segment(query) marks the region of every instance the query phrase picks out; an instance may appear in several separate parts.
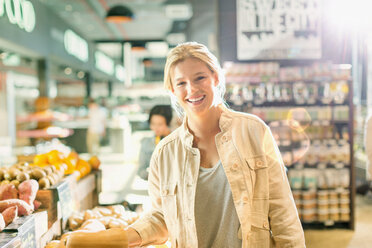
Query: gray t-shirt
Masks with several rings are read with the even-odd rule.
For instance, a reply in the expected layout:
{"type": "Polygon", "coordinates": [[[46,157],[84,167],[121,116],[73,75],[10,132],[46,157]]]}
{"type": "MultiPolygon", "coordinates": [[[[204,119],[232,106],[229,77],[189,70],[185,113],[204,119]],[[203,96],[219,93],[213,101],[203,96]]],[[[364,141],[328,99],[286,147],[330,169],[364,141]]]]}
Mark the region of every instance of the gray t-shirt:
{"type": "Polygon", "coordinates": [[[242,246],[242,241],[238,237],[238,230],[240,226],[239,220],[235,209],[229,184],[221,162],[220,162],[212,168],[208,168],[200,167],[196,191],[195,206],[195,216],[199,248],[237,248],[242,246]]]}

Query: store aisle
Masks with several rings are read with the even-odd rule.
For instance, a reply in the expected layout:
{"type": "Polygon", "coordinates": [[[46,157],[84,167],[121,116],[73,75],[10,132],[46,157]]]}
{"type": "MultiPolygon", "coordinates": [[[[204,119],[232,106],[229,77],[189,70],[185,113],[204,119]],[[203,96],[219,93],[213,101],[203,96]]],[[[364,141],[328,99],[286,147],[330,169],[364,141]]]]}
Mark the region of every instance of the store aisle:
{"type": "Polygon", "coordinates": [[[307,248],[367,248],[372,247],[372,237],[371,233],[372,227],[372,197],[357,196],[356,201],[356,220],[355,231],[340,229],[332,230],[334,229],[320,230],[306,230],[305,235],[307,248]]]}

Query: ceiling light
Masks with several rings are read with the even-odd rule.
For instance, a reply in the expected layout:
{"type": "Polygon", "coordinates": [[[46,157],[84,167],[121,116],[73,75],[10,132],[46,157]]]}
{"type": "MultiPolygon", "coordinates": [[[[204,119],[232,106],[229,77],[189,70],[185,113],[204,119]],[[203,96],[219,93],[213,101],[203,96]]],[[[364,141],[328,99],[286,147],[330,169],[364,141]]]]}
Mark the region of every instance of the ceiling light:
{"type": "Polygon", "coordinates": [[[127,22],[132,20],[134,16],[132,10],[125,6],[121,5],[117,5],[112,7],[108,10],[106,17],[106,21],[108,22],[112,22],[116,23],[121,22],[127,22]]]}
{"type": "Polygon", "coordinates": [[[146,50],[145,45],[146,47],[146,42],[136,41],[132,42],[131,43],[131,47],[132,51],[144,51],[146,50]]]}
{"type": "Polygon", "coordinates": [[[147,67],[151,67],[153,65],[153,61],[152,60],[148,58],[144,58],[142,61],[144,66],[147,67]]]}
{"type": "Polygon", "coordinates": [[[83,71],[80,71],[77,73],[77,77],[80,79],[84,78],[85,74],[83,71]]]}
{"type": "Polygon", "coordinates": [[[9,54],[5,52],[1,52],[0,55],[0,59],[5,59],[8,55],[9,54]]]}
{"type": "Polygon", "coordinates": [[[72,73],[72,69],[70,67],[66,67],[64,70],[64,72],[66,75],[70,75],[72,73]]]}

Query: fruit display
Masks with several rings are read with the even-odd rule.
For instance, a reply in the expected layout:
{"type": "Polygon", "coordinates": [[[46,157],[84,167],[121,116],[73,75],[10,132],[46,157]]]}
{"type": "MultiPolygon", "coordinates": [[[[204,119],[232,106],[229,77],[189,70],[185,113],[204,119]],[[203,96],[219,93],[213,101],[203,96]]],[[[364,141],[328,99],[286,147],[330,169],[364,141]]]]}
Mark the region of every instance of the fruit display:
{"type": "Polygon", "coordinates": [[[50,166],[54,166],[58,170],[63,170],[64,175],[77,174],[77,180],[83,177],[90,173],[92,169],[98,170],[100,165],[100,161],[97,156],[92,156],[88,161],[81,158],[79,156],[76,152],[72,151],[67,154],[61,152],[57,150],[52,150],[46,153],[39,154],[34,157],[33,164],[30,164],[31,167],[36,166],[43,168],[50,166]]]}
{"type": "Polygon", "coordinates": [[[48,243],[45,248],[60,247],[114,247],[127,247],[128,243],[125,230],[128,225],[132,224],[139,217],[137,213],[125,210],[125,208],[121,205],[114,205],[105,207],[100,206],[95,208],[75,213],[69,218],[68,223],[69,228],[71,231],[62,235],[60,240],[54,240],[48,243]]]}
{"type": "Polygon", "coordinates": [[[29,215],[40,206],[40,202],[36,201],[36,194],[39,188],[38,182],[33,179],[27,179],[20,183],[17,187],[13,184],[9,183],[5,183],[0,185],[0,232],[9,224],[15,219],[19,216],[29,215]]]}

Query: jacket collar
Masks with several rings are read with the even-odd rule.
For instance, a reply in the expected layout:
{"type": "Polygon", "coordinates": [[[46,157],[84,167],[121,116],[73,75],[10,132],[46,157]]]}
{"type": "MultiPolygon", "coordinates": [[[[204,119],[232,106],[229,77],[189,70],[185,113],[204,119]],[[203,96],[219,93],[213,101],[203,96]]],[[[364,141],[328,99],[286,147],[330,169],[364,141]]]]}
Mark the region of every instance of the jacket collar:
{"type": "MultiPolygon", "coordinates": [[[[221,133],[224,133],[230,129],[232,122],[232,111],[222,104],[220,104],[219,107],[222,111],[221,116],[219,122],[219,126],[221,130],[221,133]]],[[[186,113],[183,119],[183,122],[180,128],[180,137],[185,146],[191,149],[193,144],[193,136],[190,132],[187,125],[187,116],[186,113]]]]}

